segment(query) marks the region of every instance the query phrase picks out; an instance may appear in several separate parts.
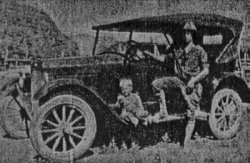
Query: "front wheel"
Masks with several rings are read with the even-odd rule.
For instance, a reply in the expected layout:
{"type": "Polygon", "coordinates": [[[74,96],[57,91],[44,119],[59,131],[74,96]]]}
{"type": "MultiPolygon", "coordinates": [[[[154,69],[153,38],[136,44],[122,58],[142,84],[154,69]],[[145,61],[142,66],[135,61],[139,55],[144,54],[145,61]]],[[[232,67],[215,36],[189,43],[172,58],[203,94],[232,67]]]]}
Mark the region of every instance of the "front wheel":
{"type": "Polygon", "coordinates": [[[38,113],[36,114],[36,118],[33,119],[31,125],[31,140],[32,144],[37,152],[42,156],[49,159],[61,162],[73,160],[78,159],[88,150],[94,141],[97,130],[97,123],[95,115],[93,111],[89,105],[86,101],[76,96],[75,95],[60,95],[56,96],[40,107],[38,113]]]}
{"type": "Polygon", "coordinates": [[[229,89],[225,88],[218,91],[214,96],[212,101],[212,105],[211,112],[209,120],[209,124],[212,131],[215,136],[220,139],[227,139],[231,138],[238,132],[240,125],[242,117],[242,101],[240,97],[237,92],[231,89],[229,89]]]}

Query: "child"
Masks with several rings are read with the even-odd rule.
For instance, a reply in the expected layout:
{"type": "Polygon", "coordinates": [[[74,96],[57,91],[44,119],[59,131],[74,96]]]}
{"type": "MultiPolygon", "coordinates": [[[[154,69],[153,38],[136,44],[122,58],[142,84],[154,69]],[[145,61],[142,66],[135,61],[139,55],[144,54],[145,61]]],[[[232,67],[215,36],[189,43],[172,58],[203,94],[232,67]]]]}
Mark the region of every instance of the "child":
{"type": "Polygon", "coordinates": [[[120,80],[120,84],[119,85],[121,89],[121,94],[118,95],[117,102],[113,105],[111,106],[114,108],[121,108],[122,110],[121,116],[125,121],[129,121],[134,124],[135,128],[138,125],[139,121],[139,119],[144,121],[143,124],[146,125],[147,125],[148,121],[147,116],[148,118],[148,112],[144,110],[141,100],[138,94],[136,93],[132,93],[133,89],[132,79],[125,79],[125,78],[120,80]]]}

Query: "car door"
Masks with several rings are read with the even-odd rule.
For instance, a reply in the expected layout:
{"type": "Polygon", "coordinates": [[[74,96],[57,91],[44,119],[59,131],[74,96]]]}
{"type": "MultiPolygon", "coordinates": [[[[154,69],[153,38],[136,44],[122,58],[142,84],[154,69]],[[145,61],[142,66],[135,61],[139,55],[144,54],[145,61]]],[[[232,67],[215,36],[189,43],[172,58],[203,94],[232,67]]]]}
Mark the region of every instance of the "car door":
{"type": "Polygon", "coordinates": [[[130,76],[132,78],[134,89],[134,91],[139,93],[143,101],[153,100],[154,94],[152,87],[152,82],[157,78],[159,78],[165,76],[172,76],[174,71],[172,62],[168,64],[170,65],[163,65],[167,63],[162,63],[158,61],[153,60],[149,58],[147,59],[143,58],[145,59],[143,59],[139,61],[132,61],[130,62],[126,65],[124,65],[124,69],[126,73],[126,76],[130,76]]]}

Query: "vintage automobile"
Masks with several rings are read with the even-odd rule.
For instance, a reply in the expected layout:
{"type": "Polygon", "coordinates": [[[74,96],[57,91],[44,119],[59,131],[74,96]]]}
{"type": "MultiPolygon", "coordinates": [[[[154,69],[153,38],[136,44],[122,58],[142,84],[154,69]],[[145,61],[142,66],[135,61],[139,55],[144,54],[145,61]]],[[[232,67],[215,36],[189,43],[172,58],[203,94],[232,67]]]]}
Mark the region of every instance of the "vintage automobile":
{"type": "MultiPolygon", "coordinates": [[[[203,47],[208,54],[210,65],[210,74],[203,82],[203,92],[200,111],[197,111],[195,115],[197,119],[202,119],[208,122],[212,132],[218,139],[229,139],[237,134],[242,120],[242,104],[249,101],[249,89],[244,77],[244,71],[239,54],[239,42],[241,37],[243,22],[219,15],[207,14],[175,14],[171,15],[140,18],[103,25],[95,26],[91,29],[96,30],[96,36],[92,56],[50,59],[35,59],[30,61],[30,69],[23,71],[19,69],[21,73],[13,77],[2,87],[3,105],[1,112],[2,127],[12,138],[30,138],[33,146],[40,155],[53,160],[66,161],[82,157],[91,146],[98,135],[102,130],[103,121],[105,118],[103,112],[109,112],[123,124],[128,125],[130,124],[122,120],[117,112],[109,108],[108,104],[115,103],[119,92],[119,80],[123,77],[132,77],[134,88],[139,94],[146,109],[153,115],[156,111],[149,110],[153,107],[159,109],[158,104],[154,97],[151,84],[155,78],[163,76],[175,76],[174,60],[170,61],[168,66],[163,66],[159,63],[144,55],[143,50],[154,52],[155,47],[162,48],[169,45],[174,51],[182,47],[183,26],[186,21],[193,21],[197,28],[197,43],[203,47]],[[97,52],[100,32],[116,34],[121,34],[129,39],[122,43],[123,48],[110,48],[97,52]]],[[[161,122],[185,119],[187,108],[182,97],[178,91],[169,97],[168,107],[171,115],[161,122]]]]}

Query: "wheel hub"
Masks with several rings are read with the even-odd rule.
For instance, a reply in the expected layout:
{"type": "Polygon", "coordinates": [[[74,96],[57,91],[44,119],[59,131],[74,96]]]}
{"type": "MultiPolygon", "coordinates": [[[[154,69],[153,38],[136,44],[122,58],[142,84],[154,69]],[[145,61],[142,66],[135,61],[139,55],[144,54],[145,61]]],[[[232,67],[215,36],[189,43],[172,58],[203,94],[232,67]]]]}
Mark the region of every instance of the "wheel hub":
{"type": "Polygon", "coordinates": [[[59,127],[59,132],[61,133],[70,134],[72,131],[70,124],[66,122],[62,122],[59,127]]]}

